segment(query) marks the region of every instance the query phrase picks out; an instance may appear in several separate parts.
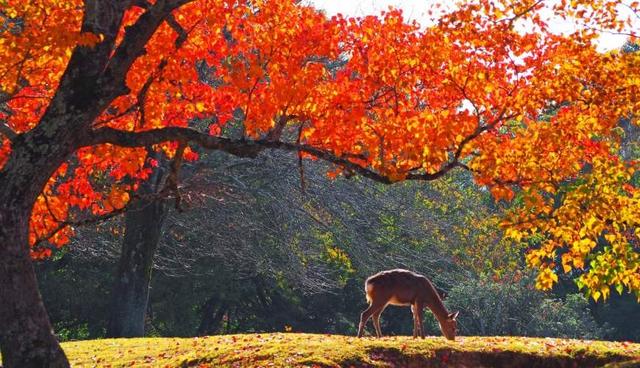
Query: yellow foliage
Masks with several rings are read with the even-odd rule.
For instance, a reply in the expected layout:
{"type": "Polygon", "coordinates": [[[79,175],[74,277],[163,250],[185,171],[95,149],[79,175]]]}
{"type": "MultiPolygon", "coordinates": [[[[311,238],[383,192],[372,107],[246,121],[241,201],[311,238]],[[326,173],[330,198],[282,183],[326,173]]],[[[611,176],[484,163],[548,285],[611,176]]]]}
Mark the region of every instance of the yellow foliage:
{"type": "Polygon", "coordinates": [[[591,172],[582,175],[576,183],[570,186],[558,187],[561,196],[561,202],[555,197],[543,197],[535,195],[540,191],[549,192],[542,185],[527,192],[522,205],[510,214],[510,219],[504,222],[506,236],[517,241],[526,241],[535,237],[543,239],[527,252],[526,259],[528,266],[539,270],[536,287],[545,290],[552,288],[557,279],[556,268],[559,263],[563,273],[579,270],[578,285],[595,300],[606,300],[610,295],[610,289],[614,286],[619,293],[624,288],[640,296],[640,254],[637,249],[637,242],[640,225],[640,202],[639,191],[631,182],[632,174],[637,168],[637,163],[597,156],[593,158],[591,172]],[[542,197],[553,210],[548,213],[539,203],[542,197]],[[555,256],[561,252],[560,260],[555,256]]]}

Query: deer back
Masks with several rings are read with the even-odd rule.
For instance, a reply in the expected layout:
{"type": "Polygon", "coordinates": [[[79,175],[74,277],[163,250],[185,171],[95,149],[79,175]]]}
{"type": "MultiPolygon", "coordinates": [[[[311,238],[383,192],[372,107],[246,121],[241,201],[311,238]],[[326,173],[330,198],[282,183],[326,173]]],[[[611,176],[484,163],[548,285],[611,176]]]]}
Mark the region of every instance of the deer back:
{"type": "Polygon", "coordinates": [[[372,300],[381,300],[388,303],[398,305],[409,305],[418,302],[425,304],[431,304],[436,299],[440,299],[435,289],[429,280],[423,276],[407,270],[396,269],[396,270],[383,271],[368,278],[366,282],[366,289],[368,298],[372,300]]]}

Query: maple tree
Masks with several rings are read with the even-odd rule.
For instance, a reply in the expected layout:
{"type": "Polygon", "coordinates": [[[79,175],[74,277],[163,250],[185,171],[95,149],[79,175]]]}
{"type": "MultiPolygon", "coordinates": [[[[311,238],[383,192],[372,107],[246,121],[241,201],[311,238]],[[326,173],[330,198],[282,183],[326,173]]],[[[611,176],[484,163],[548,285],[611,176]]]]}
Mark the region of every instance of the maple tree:
{"type": "MultiPolygon", "coordinates": [[[[496,199],[510,200],[518,193],[523,205],[506,224],[514,239],[541,238],[526,257],[531,266],[540,268],[539,287],[551,288],[558,270],[582,272],[579,281],[595,298],[606,297],[610,286],[640,293],[637,227],[638,215],[637,163],[618,156],[619,138],[612,131],[623,116],[635,123],[639,108],[638,53],[598,53],[593,46],[596,27],[634,34],[629,21],[616,15],[617,1],[562,1],[554,6],[557,14],[582,20],[586,24],[569,37],[551,34],[543,15],[544,1],[483,1],[443,14],[436,25],[424,28],[404,21],[399,10],[361,18],[327,17],[313,8],[290,1],[179,0],[117,1],[0,0],[0,68],[2,145],[0,149],[0,341],[5,366],[68,366],[53,334],[38,292],[30,258],[47,257],[53,246],[63,246],[73,234],[73,227],[92,217],[104,218],[124,211],[139,183],[147,178],[156,162],[148,157],[148,151],[160,151],[176,162],[198,158],[189,145],[194,144],[252,158],[265,148],[300,152],[301,156],[327,160],[337,165],[331,175],[356,173],[385,183],[407,180],[436,180],[455,168],[471,170],[478,184],[489,187],[496,199]]],[[[176,171],[165,191],[177,192],[176,171]]],[[[639,14],[638,2],[626,4],[634,16],[639,14]]]]}

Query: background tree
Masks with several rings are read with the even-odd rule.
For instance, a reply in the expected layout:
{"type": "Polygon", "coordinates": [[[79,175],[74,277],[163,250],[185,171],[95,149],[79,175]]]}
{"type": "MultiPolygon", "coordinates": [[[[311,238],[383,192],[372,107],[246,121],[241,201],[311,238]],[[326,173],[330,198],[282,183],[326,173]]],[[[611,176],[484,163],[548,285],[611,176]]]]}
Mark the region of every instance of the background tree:
{"type": "MultiPolygon", "coordinates": [[[[446,304],[464,311],[459,324],[463,334],[548,336],[637,340],[634,315],[639,307],[634,299],[613,298],[605,305],[590,305],[569,280],[551,295],[533,289],[532,280],[522,262],[522,249],[514,248],[512,254],[505,253],[500,234],[492,224],[486,230],[480,219],[494,217],[497,222],[503,208],[496,208],[489,194],[475,191],[467,197],[464,176],[425,185],[401,184],[390,187],[363,180],[329,180],[324,173],[326,169],[322,163],[305,163],[305,192],[301,190],[297,158],[272,152],[253,160],[233,159],[221,154],[203,155],[195,168],[184,167],[183,196],[185,212],[169,214],[165,235],[159,245],[146,320],[147,336],[186,336],[238,332],[286,331],[354,334],[354,324],[365,305],[362,281],[374,271],[395,267],[413,268],[428,275],[449,292],[446,304]],[[456,199],[434,210],[433,203],[441,205],[443,197],[456,199]],[[488,247],[487,234],[496,242],[495,249],[488,247]],[[316,220],[322,213],[322,224],[316,220]]],[[[118,220],[95,229],[84,229],[61,256],[37,266],[45,301],[50,308],[54,325],[63,339],[104,337],[108,312],[104,296],[108,294],[113,268],[117,265],[124,222],[118,220]]],[[[411,314],[401,308],[388,308],[381,323],[388,334],[410,334],[411,314]]],[[[428,319],[430,333],[437,334],[436,320],[428,319]]]]}
{"type": "Polygon", "coordinates": [[[131,337],[144,335],[144,319],[147,309],[148,295],[154,254],[162,234],[164,223],[168,213],[168,206],[167,199],[163,197],[162,192],[169,177],[169,168],[159,164],[153,171],[149,178],[138,186],[136,193],[139,197],[133,201],[125,215],[125,226],[120,255],[119,264],[111,294],[110,312],[107,337],[131,337]]]}

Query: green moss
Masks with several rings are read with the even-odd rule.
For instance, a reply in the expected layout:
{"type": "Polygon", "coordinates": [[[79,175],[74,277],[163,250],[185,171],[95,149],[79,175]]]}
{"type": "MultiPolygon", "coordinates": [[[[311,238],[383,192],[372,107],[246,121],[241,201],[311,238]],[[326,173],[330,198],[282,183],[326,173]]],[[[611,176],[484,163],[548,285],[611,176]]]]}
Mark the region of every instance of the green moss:
{"type": "Polygon", "coordinates": [[[580,367],[601,366],[612,362],[611,367],[622,366],[640,358],[640,344],[562,339],[511,337],[460,337],[453,343],[441,337],[429,337],[425,339],[414,339],[410,337],[362,338],[334,335],[283,333],[267,334],[228,335],[196,338],[142,338],[93,340],[62,343],[73,367],[232,367],[290,367],[294,366],[325,367],[347,367],[351,366],[386,367],[487,366],[571,366],[575,361],[580,367]]]}

